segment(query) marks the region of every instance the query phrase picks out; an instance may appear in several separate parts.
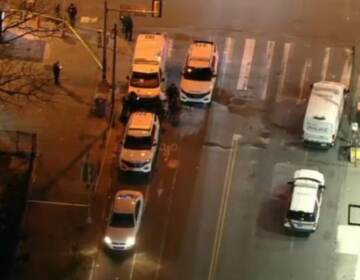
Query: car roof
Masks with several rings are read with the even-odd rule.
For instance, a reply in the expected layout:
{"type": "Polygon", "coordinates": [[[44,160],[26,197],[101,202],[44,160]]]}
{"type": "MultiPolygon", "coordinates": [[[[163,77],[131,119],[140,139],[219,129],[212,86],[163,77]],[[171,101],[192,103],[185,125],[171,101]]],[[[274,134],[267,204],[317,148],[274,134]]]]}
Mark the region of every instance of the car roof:
{"type": "Polygon", "coordinates": [[[159,65],[161,54],[162,49],[165,47],[167,38],[166,34],[162,33],[142,33],[137,36],[137,39],[134,52],[134,65],[159,65]]]}
{"type": "Polygon", "coordinates": [[[295,211],[301,211],[307,213],[312,213],[314,210],[315,204],[317,197],[317,193],[319,186],[319,184],[313,181],[305,180],[300,179],[300,180],[295,181],[295,183],[293,191],[292,198],[290,206],[290,210],[295,211]]]}
{"type": "Polygon", "coordinates": [[[335,82],[326,81],[322,81],[314,84],[312,89],[307,108],[306,113],[306,118],[312,118],[320,120],[325,122],[326,121],[332,123],[336,122],[337,114],[338,110],[339,112],[339,107],[343,98],[343,94],[345,87],[343,84],[335,82]]]}
{"type": "Polygon", "coordinates": [[[118,191],[115,196],[113,208],[113,212],[118,213],[128,213],[130,214],[135,212],[135,210],[136,202],[142,198],[142,194],[140,192],[121,190],[123,191],[118,191]]]}
{"type": "Polygon", "coordinates": [[[155,114],[150,112],[136,112],[132,113],[129,120],[128,129],[128,135],[138,137],[150,136],[155,119],[155,114]]]}
{"type": "Polygon", "coordinates": [[[212,56],[214,52],[215,46],[213,42],[205,41],[194,41],[191,45],[189,49],[189,56],[188,65],[189,67],[204,68],[209,67],[211,64],[212,56]]]}

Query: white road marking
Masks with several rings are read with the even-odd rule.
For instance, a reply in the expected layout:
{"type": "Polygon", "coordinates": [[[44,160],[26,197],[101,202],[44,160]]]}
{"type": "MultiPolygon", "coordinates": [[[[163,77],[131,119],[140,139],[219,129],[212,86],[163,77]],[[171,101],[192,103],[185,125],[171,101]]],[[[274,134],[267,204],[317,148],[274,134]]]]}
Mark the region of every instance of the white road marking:
{"type": "Polygon", "coordinates": [[[356,264],[354,276],[354,280],[360,280],[360,238],[359,240],[360,232],[360,227],[356,226],[344,225],[339,225],[337,229],[337,245],[336,252],[338,253],[352,255],[356,255],[357,257],[357,262],[356,264]]]}
{"type": "Polygon", "coordinates": [[[233,175],[238,148],[238,143],[242,136],[238,134],[234,134],[232,138],[232,143],[226,168],[225,178],[223,191],[222,193],[219,211],[216,228],[215,236],[212,251],[211,261],[210,265],[209,272],[207,279],[209,280],[213,280],[217,279],[216,275],[219,256],[221,247],[223,231],[225,223],[225,220],[227,212],[227,206],[228,200],[230,196],[230,192],[232,184],[233,175]]]}
{"type": "Polygon", "coordinates": [[[293,43],[285,43],[284,46],[282,59],[281,64],[281,68],[280,72],[278,85],[276,95],[276,102],[278,102],[281,100],[281,96],[283,91],[285,80],[287,72],[287,68],[288,62],[293,45],[293,43]]]}
{"type": "Polygon", "coordinates": [[[46,41],[45,46],[45,48],[43,58],[45,60],[49,60],[50,56],[50,47],[48,43],[46,41]]]}
{"type": "Polygon", "coordinates": [[[80,17],[80,22],[83,23],[97,23],[98,21],[98,17],[91,17],[84,16],[80,17]]]}
{"type": "Polygon", "coordinates": [[[245,40],[245,44],[240,70],[240,72],[237,84],[237,90],[247,90],[248,84],[251,68],[255,47],[256,40],[254,39],[247,39],[245,40]]]}
{"type": "Polygon", "coordinates": [[[265,80],[264,87],[262,92],[261,97],[262,100],[266,99],[267,91],[270,78],[270,71],[272,63],[274,52],[275,46],[275,42],[273,41],[267,41],[266,55],[265,72],[265,80]]]}
{"type": "Polygon", "coordinates": [[[350,49],[345,49],[346,55],[346,59],[344,63],[342,73],[340,82],[346,86],[348,88],[350,88],[350,83],[352,67],[352,61],[353,57],[352,50],[350,49]]]}
{"type": "Polygon", "coordinates": [[[132,262],[130,273],[129,278],[129,280],[132,280],[133,278],[136,261],[136,258],[137,254],[138,253],[134,252],[132,262]]]}
{"type": "Polygon", "coordinates": [[[59,202],[54,201],[38,200],[28,200],[29,203],[46,204],[50,205],[65,206],[82,207],[88,207],[88,204],[73,203],[59,202]]]}
{"type": "Polygon", "coordinates": [[[174,40],[169,38],[168,43],[169,41],[168,52],[168,58],[171,58],[172,56],[173,50],[174,40]]]}
{"type": "Polygon", "coordinates": [[[226,37],[225,40],[225,44],[223,54],[223,60],[221,60],[225,63],[230,63],[232,61],[234,46],[235,42],[234,38],[230,37],[226,37]]]}
{"type": "Polygon", "coordinates": [[[297,103],[301,103],[305,99],[304,96],[305,93],[304,88],[305,82],[309,79],[309,75],[312,65],[312,59],[310,58],[306,58],[303,68],[300,81],[299,90],[299,94],[297,99],[297,103]]]}
{"type": "Polygon", "coordinates": [[[325,50],[325,52],[322,64],[321,76],[321,80],[326,80],[327,76],[328,69],[330,57],[331,52],[331,48],[330,47],[326,47],[325,50]]]}

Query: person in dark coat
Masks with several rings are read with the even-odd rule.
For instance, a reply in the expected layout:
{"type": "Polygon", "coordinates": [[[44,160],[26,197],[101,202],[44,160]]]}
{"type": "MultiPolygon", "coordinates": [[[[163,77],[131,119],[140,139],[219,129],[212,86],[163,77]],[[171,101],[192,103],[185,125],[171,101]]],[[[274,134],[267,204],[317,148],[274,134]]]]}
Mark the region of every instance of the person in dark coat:
{"type": "Polygon", "coordinates": [[[52,70],[53,71],[54,81],[55,85],[60,85],[60,75],[62,67],[59,62],[60,61],[56,61],[53,65],[52,70]]]}
{"type": "Polygon", "coordinates": [[[126,35],[125,34],[126,27],[126,23],[125,16],[123,15],[121,15],[119,19],[121,24],[121,28],[122,26],[121,30],[122,34],[126,35]]]}
{"type": "Polygon", "coordinates": [[[75,5],[72,3],[71,3],[68,8],[67,10],[70,21],[71,26],[75,26],[76,17],[77,13],[77,9],[75,5]]]}
{"type": "Polygon", "coordinates": [[[132,41],[133,27],[133,21],[130,15],[126,15],[125,17],[124,15],[125,32],[125,39],[128,41],[132,41]]]}

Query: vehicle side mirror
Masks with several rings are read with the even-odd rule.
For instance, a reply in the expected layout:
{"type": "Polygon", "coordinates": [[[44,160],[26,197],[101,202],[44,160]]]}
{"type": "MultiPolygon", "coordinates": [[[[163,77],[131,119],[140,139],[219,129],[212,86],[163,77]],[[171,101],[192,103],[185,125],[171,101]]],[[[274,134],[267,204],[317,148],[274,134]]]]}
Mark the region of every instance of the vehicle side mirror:
{"type": "Polygon", "coordinates": [[[154,141],[153,146],[157,146],[158,144],[159,143],[155,142],[154,141]]]}
{"type": "Polygon", "coordinates": [[[128,80],[131,78],[127,75],[126,78],[128,80]]]}
{"type": "Polygon", "coordinates": [[[312,84],[311,83],[309,87],[311,91],[313,87],[313,83],[312,84]]]}
{"type": "Polygon", "coordinates": [[[294,181],[289,181],[286,183],[290,186],[293,186],[294,185],[294,181]]]}
{"type": "Polygon", "coordinates": [[[212,77],[215,77],[213,78],[217,77],[217,74],[213,74],[212,77]]]}
{"type": "Polygon", "coordinates": [[[326,188],[326,186],[325,185],[321,185],[320,188],[320,189],[325,190],[326,188]]]}
{"type": "Polygon", "coordinates": [[[348,94],[350,91],[350,89],[349,88],[345,88],[344,90],[344,94],[348,94]]]}

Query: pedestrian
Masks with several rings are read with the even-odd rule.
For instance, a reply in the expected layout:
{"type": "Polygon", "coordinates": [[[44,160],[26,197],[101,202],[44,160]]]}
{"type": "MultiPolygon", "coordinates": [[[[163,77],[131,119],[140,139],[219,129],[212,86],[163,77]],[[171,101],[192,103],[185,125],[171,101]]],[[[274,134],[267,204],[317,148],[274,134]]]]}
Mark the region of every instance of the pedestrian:
{"type": "Polygon", "coordinates": [[[121,29],[122,34],[124,34],[125,36],[126,24],[124,15],[120,15],[120,19],[119,17],[120,23],[122,28],[121,29]]]}
{"type": "Polygon", "coordinates": [[[53,65],[52,69],[54,77],[54,81],[55,85],[60,85],[60,75],[62,68],[62,66],[61,66],[59,61],[56,61],[53,65]]]}
{"type": "Polygon", "coordinates": [[[76,17],[77,13],[77,9],[75,5],[72,3],[71,3],[68,8],[67,10],[70,21],[71,26],[75,26],[76,17]]]}
{"type": "Polygon", "coordinates": [[[54,10],[55,12],[55,17],[59,18],[62,16],[60,14],[61,10],[61,6],[58,2],[58,5],[57,3],[54,10]]]}
{"type": "Polygon", "coordinates": [[[132,42],[133,25],[133,21],[130,15],[126,15],[125,17],[124,15],[125,29],[125,39],[130,42],[131,40],[132,42]]]}

